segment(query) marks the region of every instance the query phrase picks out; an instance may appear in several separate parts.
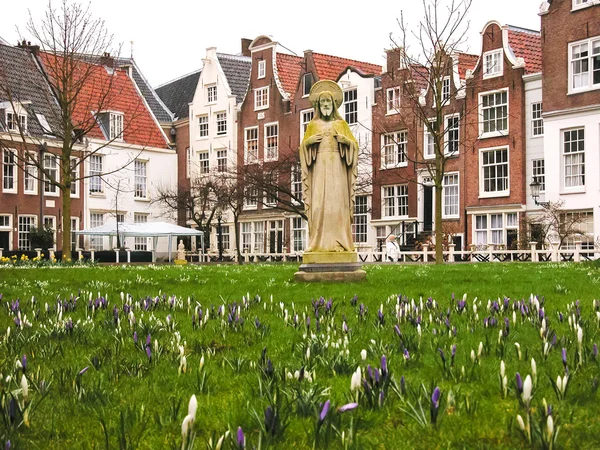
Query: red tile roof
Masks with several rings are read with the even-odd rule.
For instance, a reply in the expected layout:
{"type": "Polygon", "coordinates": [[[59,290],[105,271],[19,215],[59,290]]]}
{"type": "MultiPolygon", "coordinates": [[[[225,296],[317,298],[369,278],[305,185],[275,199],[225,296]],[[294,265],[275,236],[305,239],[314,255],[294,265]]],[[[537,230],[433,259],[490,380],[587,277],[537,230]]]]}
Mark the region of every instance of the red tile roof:
{"type": "Polygon", "coordinates": [[[526,64],[525,71],[526,74],[541,72],[542,68],[541,41],[540,32],[512,26],[508,26],[508,43],[513,52],[516,57],[520,57],[524,59],[526,64]]]}
{"type": "Polygon", "coordinates": [[[278,76],[284,90],[284,91],[290,95],[290,99],[293,100],[295,92],[296,92],[302,67],[303,58],[301,57],[291,55],[282,53],[277,53],[276,58],[278,76]]]}
{"type": "Polygon", "coordinates": [[[414,64],[410,66],[410,71],[412,80],[415,85],[416,93],[419,93],[421,90],[426,89],[429,85],[429,77],[430,77],[428,68],[422,65],[414,64]]]}
{"type": "Polygon", "coordinates": [[[313,52],[313,56],[318,76],[320,80],[330,80],[337,81],[339,77],[346,68],[351,67],[355,69],[360,73],[364,75],[379,75],[382,71],[382,67],[379,65],[328,55],[313,52]]]}
{"type": "MultiPolygon", "coordinates": [[[[168,143],[135,87],[133,82],[124,70],[115,70],[111,76],[104,66],[76,60],[76,78],[73,83],[71,96],[76,99],[71,106],[72,110],[73,124],[75,128],[91,128],[88,136],[92,138],[107,139],[93,117],[92,112],[103,111],[121,112],[124,116],[123,133],[123,141],[129,144],[134,144],[147,147],[168,148],[168,143]]],[[[46,53],[40,53],[41,59],[48,77],[56,79],[60,75],[65,59],[46,53]]]]}
{"type": "Polygon", "coordinates": [[[466,75],[466,71],[474,68],[478,61],[479,55],[476,55],[464,53],[458,53],[458,64],[459,78],[464,79],[466,75]]]}

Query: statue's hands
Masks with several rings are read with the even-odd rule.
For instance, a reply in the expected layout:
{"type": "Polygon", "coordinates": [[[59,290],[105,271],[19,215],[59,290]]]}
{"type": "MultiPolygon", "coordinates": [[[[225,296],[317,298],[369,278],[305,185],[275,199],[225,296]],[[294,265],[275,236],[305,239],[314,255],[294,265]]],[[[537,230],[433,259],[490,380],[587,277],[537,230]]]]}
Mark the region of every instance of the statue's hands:
{"type": "Polygon", "coordinates": [[[340,144],[344,145],[349,146],[351,145],[351,141],[346,137],[344,135],[336,134],[335,137],[336,141],[340,144]]]}
{"type": "Polygon", "coordinates": [[[311,136],[306,139],[306,144],[310,146],[321,142],[323,137],[323,135],[321,134],[316,134],[311,136]]]}

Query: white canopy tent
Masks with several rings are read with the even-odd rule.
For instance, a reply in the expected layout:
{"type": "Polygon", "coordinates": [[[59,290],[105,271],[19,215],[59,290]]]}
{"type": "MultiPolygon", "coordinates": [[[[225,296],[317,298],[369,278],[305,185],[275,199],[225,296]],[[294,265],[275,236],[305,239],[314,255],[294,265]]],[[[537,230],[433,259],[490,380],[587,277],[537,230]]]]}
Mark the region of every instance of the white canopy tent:
{"type": "Polygon", "coordinates": [[[200,236],[202,248],[204,248],[204,235],[202,231],[192,229],[165,222],[147,222],[145,223],[119,223],[107,224],[97,227],[82,230],[73,232],[77,235],[102,236],[143,237],[152,237],[154,240],[154,246],[155,250],[158,237],[169,237],[168,246],[169,262],[171,261],[172,251],[172,238],[175,236],[200,236]]]}

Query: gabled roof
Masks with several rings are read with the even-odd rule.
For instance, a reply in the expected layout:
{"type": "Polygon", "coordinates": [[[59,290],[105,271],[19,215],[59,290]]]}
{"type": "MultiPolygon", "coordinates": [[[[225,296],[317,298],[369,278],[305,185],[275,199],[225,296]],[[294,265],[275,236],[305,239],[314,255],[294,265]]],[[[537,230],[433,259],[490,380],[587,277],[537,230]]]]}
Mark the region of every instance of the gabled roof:
{"type": "Polygon", "coordinates": [[[283,53],[276,53],[277,69],[277,75],[281,83],[284,92],[288,94],[290,99],[293,100],[298,83],[302,67],[303,59],[302,57],[295,56],[283,53]]]}
{"type": "Polygon", "coordinates": [[[325,80],[327,79],[337,81],[340,75],[349,67],[353,68],[362,75],[379,75],[382,71],[382,67],[379,65],[349,59],[340,57],[322,54],[313,52],[314,61],[318,76],[320,80],[325,80]]]}
{"type": "Polygon", "coordinates": [[[236,55],[217,53],[217,57],[225,75],[228,83],[233,95],[235,95],[237,104],[243,100],[250,80],[251,66],[252,61],[251,57],[236,55]]]}
{"type": "MultiPolygon", "coordinates": [[[[27,128],[30,135],[39,137],[50,134],[41,126],[39,115],[43,115],[51,129],[50,132],[60,137],[62,132],[59,128],[60,123],[57,119],[60,115],[55,99],[44,76],[30,51],[24,48],[0,45],[0,102],[10,101],[23,104],[28,113],[27,128]]],[[[0,123],[0,130],[4,125],[0,123]]]]}
{"type": "Polygon", "coordinates": [[[429,70],[426,66],[415,64],[410,66],[411,79],[415,86],[415,90],[418,94],[422,90],[427,89],[430,83],[429,82],[430,74],[429,70]]]}
{"type": "Polygon", "coordinates": [[[171,122],[173,119],[173,114],[163,102],[152,88],[149,83],[143,75],[133,58],[124,58],[122,57],[117,59],[116,63],[120,66],[130,65],[132,67],[131,74],[132,78],[148,105],[159,122],[171,122]]]}
{"type": "Polygon", "coordinates": [[[457,52],[458,58],[458,70],[460,79],[465,79],[467,70],[472,70],[476,66],[479,56],[480,55],[469,54],[467,53],[457,52]]]}
{"type": "Polygon", "coordinates": [[[542,68],[541,37],[539,31],[536,31],[508,25],[508,43],[516,58],[520,57],[524,59],[526,65],[525,70],[526,74],[541,72],[542,68]]]}
{"type": "Polygon", "coordinates": [[[199,70],[164,84],[156,88],[155,91],[160,98],[165,104],[174,114],[174,119],[178,120],[187,118],[189,114],[189,105],[193,100],[195,92],[201,72],[201,70],[199,70]]]}
{"type": "MultiPolygon", "coordinates": [[[[74,62],[76,66],[73,72],[75,76],[74,89],[78,90],[73,107],[72,115],[75,128],[78,128],[77,124],[89,124],[93,118],[93,114],[107,111],[124,113],[123,141],[128,144],[159,148],[168,148],[167,140],[151,112],[147,109],[146,105],[129,76],[124,70],[117,69],[109,71],[106,67],[79,60],[74,62]],[[82,75],[77,79],[78,73],[82,75]]],[[[39,57],[50,80],[64,61],[62,57],[42,52],[39,57]]],[[[96,122],[87,135],[92,138],[106,139],[105,134],[96,122]]]]}

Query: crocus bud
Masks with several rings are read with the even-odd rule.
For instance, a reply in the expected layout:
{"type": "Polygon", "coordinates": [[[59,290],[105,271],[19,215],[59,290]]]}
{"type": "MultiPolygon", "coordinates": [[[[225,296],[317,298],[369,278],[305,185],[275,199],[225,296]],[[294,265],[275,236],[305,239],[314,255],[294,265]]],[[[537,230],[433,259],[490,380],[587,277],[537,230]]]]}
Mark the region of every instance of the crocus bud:
{"type": "Polygon", "coordinates": [[[480,341],[478,349],[478,353],[477,354],[478,358],[480,358],[483,351],[483,343],[480,341]]]}
{"type": "Polygon", "coordinates": [[[523,419],[521,415],[517,415],[517,421],[519,428],[523,431],[525,431],[525,424],[523,419]]]}
{"type": "Polygon", "coordinates": [[[523,386],[523,392],[522,394],[523,402],[528,406],[531,400],[532,388],[532,380],[530,376],[531,375],[527,375],[524,381],[523,386]]]}
{"type": "Polygon", "coordinates": [[[500,367],[500,373],[501,377],[504,377],[505,375],[505,364],[503,360],[501,360],[500,367]]]}
{"type": "Polygon", "coordinates": [[[365,349],[364,348],[361,352],[361,358],[364,362],[366,360],[367,356],[367,350],[365,349]]]}
{"type": "Polygon", "coordinates": [[[548,440],[551,441],[553,435],[554,429],[554,423],[552,415],[548,415],[547,418],[546,430],[547,434],[548,440]]]}
{"type": "Polygon", "coordinates": [[[28,395],[28,383],[27,379],[23,373],[21,380],[21,384],[22,394],[24,399],[27,399],[28,395]]]}
{"type": "Polygon", "coordinates": [[[580,327],[578,327],[577,334],[577,338],[579,345],[582,345],[583,337],[583,329],[580,327]]]}

